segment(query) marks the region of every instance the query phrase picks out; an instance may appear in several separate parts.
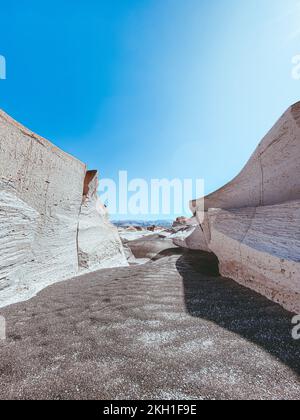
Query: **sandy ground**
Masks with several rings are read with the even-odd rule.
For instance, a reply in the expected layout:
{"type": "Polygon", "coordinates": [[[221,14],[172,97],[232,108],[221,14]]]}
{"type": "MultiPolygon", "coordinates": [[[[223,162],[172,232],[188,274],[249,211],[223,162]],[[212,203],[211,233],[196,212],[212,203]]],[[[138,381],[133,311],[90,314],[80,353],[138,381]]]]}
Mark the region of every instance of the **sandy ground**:
{"type": "Polygon", "coordinates": [[[228,399],[300,399],[300,342],[291,339],[291,314],[259,295],[231,281],[218,276],[216,259],[204,253],[173,251],[164,251],[157,261],[142,266],[105,270],[51,286],[29,301],[0,310],[0,315],[7,317],[8,339],[0,343],[0,395],[2,399],[228,399]]]}

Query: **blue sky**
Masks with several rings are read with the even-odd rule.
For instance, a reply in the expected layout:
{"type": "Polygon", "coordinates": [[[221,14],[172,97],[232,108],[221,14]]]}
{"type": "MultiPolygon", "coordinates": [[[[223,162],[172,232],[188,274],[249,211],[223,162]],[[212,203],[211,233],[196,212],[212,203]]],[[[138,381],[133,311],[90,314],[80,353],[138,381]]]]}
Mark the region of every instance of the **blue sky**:
{"type": "Polygon", "coordinates": [[[33,1],[15,0],[1,3],[0,54],[7,58],[7,80],[0,80],[0,107],[16,119],[88,164],[91,169],[98,168],[102,177],[117,179],[118,170],[127,170],[130,178],[205,178],[206,194],[220,187],[240,171],[259,142],[286,108],[300,99],[300,82],[291,77],[293,56],[300,54],[300,6],[297,0],[137,0],[33,1]]]}

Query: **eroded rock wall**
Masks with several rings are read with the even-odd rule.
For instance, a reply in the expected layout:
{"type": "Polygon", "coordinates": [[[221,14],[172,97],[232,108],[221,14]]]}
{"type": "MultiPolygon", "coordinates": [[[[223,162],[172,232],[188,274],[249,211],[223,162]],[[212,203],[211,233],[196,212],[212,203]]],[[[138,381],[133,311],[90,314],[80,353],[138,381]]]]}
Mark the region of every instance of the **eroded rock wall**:
{"type": "Polygon", "coordinates": [[[231,182],[224,187],[206,197],[191,202],[191,209],[199,223],[200,229],[184,240],[184,245],[193,249],[198,242],[197,249],[214,252],[219,260],[221,274],[234,279],[240,283],[257,291],[292,311],[300,313],[300,250],[299,246],[300,234],[300,102],[289,108],[260,144],[241,173],[231,182]]]}
{"type": "MultiPolygon", "coordinates": [[[[271,205],[300,199],[300,102],[288,109],[261,142],[245,167],[235,179],[217,191],[209,195],[204,198],[204,207],[205,211],[211,208],[220,208],[224,209],[271,205]]],[[[194,213],[202,213],[203,203],[203,197],[191,203],[191,208],[194,213]]]]}
{"type": "MultiPolygon", "coordinates": [[[[0,307],[29,298],[49,284],[77,275],[79,271],[78,242],[78,231],[79,223],[84,224],[83,218],[88,211],[84,203],[82,207],[84,183],[86,175],[86,166],[76,159],[65,153],[46,140],[36,135],[0,111],[0,307]]],[[[90,219],[91,225],[85,235],[95,246],[103,241],[107,251],[114,254],[116,241],[112,241],[116,231],[106,223],[102,231],[92,232],[96,224],[96,215],[90,219]],[[96,234],[101,235],[97,242],[93,240],[96,234]]],[[[100,267],[100,265],[90,265],[90,269],[100,267]]]]}
{"type": "Polygon", "coordinates": [[[235,210],[210,210],[209,215],[211,226],[211,234],[210,249],[218,256],[220,264],[220,271],[223,276],[229,277],[280,304],[293,312],[300,313],[300,201],[293,201],[279,205],[239,209],[235,210]]]}
{"type": "Polygon", "coordinates": [[[110,223],[107,210],[100,200],[97,194],[98,184],[98,175],[97,171],[88,171],[85,179],[83,199],[79,220],[78,239],[78,249],[79,267],[80,271],[94,271],[103,268],[123,266],[128,265],[124,250],[117,228],[110,223]]]}

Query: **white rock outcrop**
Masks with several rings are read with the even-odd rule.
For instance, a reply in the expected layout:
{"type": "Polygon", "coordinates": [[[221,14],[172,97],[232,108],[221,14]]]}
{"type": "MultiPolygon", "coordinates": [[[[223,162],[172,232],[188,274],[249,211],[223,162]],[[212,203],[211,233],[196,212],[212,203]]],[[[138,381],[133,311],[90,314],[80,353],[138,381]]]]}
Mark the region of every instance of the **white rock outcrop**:
{"type": "MultiPolygon", "coordinates": [[[[204,208],[206,211],[211,208],[220,208],[224,209],[271,205],[293,200],[300,199],[300,181],[299,177],[300,171],[300,102],[288,109],[271,130],[261,142],[245,167],[235,179],[217,191],[205,197],[204,202],[204,208]]],[[[194,212],[202,211],[203,203],[203,198],[192,202],[191,207],[194,212]]]]}
{"type": "Polygon", "coordinates": [[[184,239],[184,245],[192,249],[198,249],[215,253],[219,260],[221,274],[261,293],[289,310],[300,313],[300,119],[300,102],[288,109],[273,128],[262,141],[241,173],[231,182],[214,193],[191,202],[191,209],[199,223],[200,229],[192,231],[192,236],[184,239]]]}
{"type": "Polygon", "coordinates": [[[97,171],[87,171],[85,179],[83,197],[83,201],[79,218],[78,237],[78,247],[79,269],[82,271],[94,271],[99,269],[120,266],[126,266],[128,265],[123,246],[117,228],[110,223],[107,208],[101,202],[97,194],[98,186],[98,175],[97,171]]]}
{"type": "Polygon", "coordinates": [[[219,258],[220,264],[220,270],[223,276],[229,277],[246,286],[256,291],[296,313],[300,313],[300,201],[292,201],[279,205],[249,208],[234,210],[210,210],[211,235],[210,248],[219,258]]]}
{"type": "MultiPolygon", "coordinates": [[[[205,251],[210,252],[208,245],[209,242],[205,234],[210,235],[209,229],[208,228],[207,223],[203,223],[200,225],[196,217],[193,217],[187,221],[187,225],[177,230],[178,231],[169,237],[173,240],[174,244],[180,247],[192,250],[201,250],[205,251]]],[[[207,222],[208,218],[206,216],[206,222],[207,222]]]]}
{"type": "Polygon", "coordinates": [[[103,215],[98,217],[98,225],[96,221],[96,213],[91,209],[93,204],[90,195],[87,203],[83,197],[84,182],[86,177],[86,166],[76,159],[65,153],[46,140],[38,136],[16,122],[0,110],[0,307],[30,298],[47,285],[77,275],[79,271],[78,238],[80,238],[82,251],[91,254],[86,269],[96,269],[108,264],[125,265],[126,261],[121,249],[122,245],[115,230],[108,222],[103,215]],[[97,233],[99,234],[98,241],[100,251],[95,251],[97,233]],[[103,252],[102,240],[106,244],[105,254],[103,252]],[[93,244],[90,248],[86,245],[89,240],[93,244]],[[93,227],[88,228],[89,219],[93,227]],[[96,234],[94,230],[96,224],[98,228],[96,234]],[[103,224],[103,229],[98,229],[103,224]]]}

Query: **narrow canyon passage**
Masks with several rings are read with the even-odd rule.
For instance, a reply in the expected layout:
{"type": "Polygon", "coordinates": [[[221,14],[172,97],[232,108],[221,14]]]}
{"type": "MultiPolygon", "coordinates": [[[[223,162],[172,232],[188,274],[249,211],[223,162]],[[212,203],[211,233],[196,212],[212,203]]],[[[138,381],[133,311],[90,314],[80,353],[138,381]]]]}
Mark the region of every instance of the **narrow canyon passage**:
{"type": "Polygon", "coordinates": [[[112,399],[192,399],[225,398],[229,399],[270,398],[300,398],[300,343],[291,338],[291,314],[265,298],[218,275],[216,258],[204,253],[171,251],[162,253],[156,261],[142,266],[104,270],[50,286],[31,300],[2,309],[0,313],[7,321],[7,340],[0,342],[0,394],[3,399],[24,398],[78,399],[83,398],[112,399]]]}

